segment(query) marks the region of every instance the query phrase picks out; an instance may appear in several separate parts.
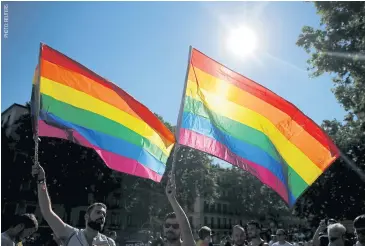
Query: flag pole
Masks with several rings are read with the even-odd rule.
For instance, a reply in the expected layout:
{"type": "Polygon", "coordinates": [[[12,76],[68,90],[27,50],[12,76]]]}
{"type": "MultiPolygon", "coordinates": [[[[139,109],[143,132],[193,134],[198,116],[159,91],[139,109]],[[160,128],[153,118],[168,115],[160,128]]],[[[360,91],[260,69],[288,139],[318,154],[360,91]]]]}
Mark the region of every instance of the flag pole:
{"type": "Polygon", "coordinates": [[[40,43],[39,57],[38,60],[38,81],[35,83],[34,88],[34,95],[33,99],[34,111],[34,120],[33,118],[34,126],[34,138],[35,144],[34,161],[35,165],[39,165],[38,159],[39,139],[38,122],[40,107],[40,88],[41,68],[41,58],[43,43],[40,43]]]}
{"type": "Polygon", "coordinates": [[[180,107],[178,118],[175,130],[175,136],[176,142],[173,151],[173,156],[171,174],[171,180],[174,185],[175,183],[175,173],[176,165],[177,153],[180,147],[178,142],[179,142],[181,124],[182,116],[184,108],[185,100],[185,96],[189,73],[191,60],[192,51],[192,47],[190,44],[189,48],[189,52],[187,66],[185,79],[184,86],[182,93],[182,97],[180,107]]]}

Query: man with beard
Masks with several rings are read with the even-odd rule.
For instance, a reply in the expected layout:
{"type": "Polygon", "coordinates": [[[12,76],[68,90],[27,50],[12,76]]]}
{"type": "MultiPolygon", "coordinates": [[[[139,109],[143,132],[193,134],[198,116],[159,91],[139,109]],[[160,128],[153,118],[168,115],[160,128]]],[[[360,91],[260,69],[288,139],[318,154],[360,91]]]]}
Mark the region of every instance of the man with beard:
{"type": "Polygon", "coordinates": [[[167,241],[164,246],[194,246],[195,242],[188,219],[184,211],[181,207],[176,198],[176,186],[174,180],[176,179],[171,180],[171,173],[168,179],[168,183],[166,187],[166,194],[171,205],[174,211],[174,212],[167,215],[165,219],[164,229],[164,233],[167,239],[167,241]],[[181,239],[182,236],[183,242],[181,239]]]}
{"type": "Polygon", "coordinates": [[[235,225],[233,228],[232,233],[232,235],[234,246],[246,246],[247,244],[246,239],[246,233],[244,229],[244,228],[239,225],[235,225]]]}
{"type": "Polygon", "coordinates": [[[355,245],[353,246],[365,246],[365,214],[359,216],[354,220],[353,224],[355,231],[355,233],[357,237],[357,241],[355,245]]]}
{"type": "Polygon", "coordinates": [[[259,223],[255,221],[252,221],[247,224],[247,226],[248,236],[251,241],[250,240],[249,246],[269,246],[260,236],[261,231],[261,227],[259,223]]]}
{"type": "Polygon", "coordinates": [[[1,245],[4,246],[14,246],[19,243],[23,240],[31,235],[38,230],[38,224],[37,220],[33,214],[23,214],[21,215],[16,217],[10,228],[1,234],[1,245]]]}
{"type": "Polygon", "coordinates": [[[106,206],[102,203],[95,203],[88,207],[85,215],[86,229],[77,229],[63,222],[56,213],[52,210],[51,202],[49,197],[45,180],[45,173],[43,168],[37,163],[32,167],[32,175],[37,178],[38,188],[38,197],[40,209],[43,217],[54,232],[55,236],[61,240],[63,246],[90,246],[94,245],[115,246],[114,240],[100,233],[104,227],[106,215],[106,206]]]}

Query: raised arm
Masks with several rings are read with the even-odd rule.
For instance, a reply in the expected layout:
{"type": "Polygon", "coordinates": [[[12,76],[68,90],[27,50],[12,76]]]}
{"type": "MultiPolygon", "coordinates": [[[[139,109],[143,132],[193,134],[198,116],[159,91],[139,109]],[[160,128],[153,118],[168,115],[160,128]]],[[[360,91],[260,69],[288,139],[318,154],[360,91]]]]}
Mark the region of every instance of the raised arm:
{"type": "Polygon", "coordinates": [[[176,217],[180,226],[183,241],[182,246],[190,246],[195,245],[195,241],[191,230],[190,224],[186,215],[184,211],[178,202],[176,198],[176,184],[172,182],[170,177],[166,188],[166,193],[169,201],[176,215],[176,217]]]}
{"type": "Polygon", "coordinates": [[[57,237],[63,240],[67,239],[71,234],[73,232],[71,227],[64,223],[60,217],[53,211],[49,195],[47,189],[44,170],[39,164],[35,164],[32,168],[32,174],[36,179],[37,183],[38,199],[41,212],[43,217],[51,228],[57,237]]]}
{"type": "Polygon", "coordinates": [[[320,246],[320,243],[319,234],[326,229],[326,225],[325,220],[321,220],[321,221],[318,228],[317,229],[313,237],[313,246],[320,246]]]}

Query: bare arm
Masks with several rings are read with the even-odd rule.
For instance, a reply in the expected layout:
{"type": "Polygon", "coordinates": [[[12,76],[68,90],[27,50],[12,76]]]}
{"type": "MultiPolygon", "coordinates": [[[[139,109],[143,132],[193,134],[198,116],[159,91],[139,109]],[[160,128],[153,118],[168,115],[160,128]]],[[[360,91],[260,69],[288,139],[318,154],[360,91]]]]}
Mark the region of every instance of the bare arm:
{"type": "Polygon", "coordinates": [[[39,201],[40,210],[44,219],[45,219],[55,234],[58,238],[63,239],[68,238],[72,232],[72,228],[62,221],[62,219],[53,211],[50,199],[45,181],[45,174],[43,168],[38,164],[33,166],[32,174],[36,176],[37,180],[38,201],[39,201]],[[43,183],[39,183],[39,181],[43,181],[43,183]]]}
{"type": "Polygon", "coordinates": [[[4,246],[13,246],[13,242],[7,239],[5,240],[6,239],[2,240],[4,239],[1,240],[1,245],[4,246]]]}
{"type": "Polygon", "coordinates": [[[325,222],[323,219],[320,223],[320,224],[315,233],[312,240],[313,240],[313,246],[320,246],[320,242],[319,237],[320,232],[322,232],[326,227],[325,222]]]}
{"type": "Polygon", "coordinates": [[[186,215],[184,211],[178,202],[176,198],[176,185],[171,183],[171,180],[169,179],[166,189],[166,193],[169,201],[175,213],[181,229],[182,238],[183,238],[182,246],[190,246],[195,245],[195,241],[191,230],[190,224],[186,215]]]}

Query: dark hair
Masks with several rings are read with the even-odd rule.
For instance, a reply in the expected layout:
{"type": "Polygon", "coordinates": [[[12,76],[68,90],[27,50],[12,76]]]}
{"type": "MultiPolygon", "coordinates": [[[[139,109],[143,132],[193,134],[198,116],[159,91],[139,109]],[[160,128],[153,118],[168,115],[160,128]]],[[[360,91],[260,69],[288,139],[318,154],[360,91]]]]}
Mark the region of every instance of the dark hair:
{"type": "Polygon", "coordinates": [[[38,230],[38,222],[34,214],[30,214],[26,213],[27,214],[17,215],[16,216],[13,223],[12,222],[11,227],[14,227],[20,224],[24,224],[24,229],[32,228],[36,228],[34,229],[38,230]]]}
{"type": "Polygon", "coordinates": [[[283,229],[278,229],[276,230],[281,232],[285,235],[287,235],[286,231],[283,229]]]}
{"type": "Polygon", "coordinates": [[[173,212],[169,213],[165,216],[165,221],[168,219],[175,219],[176,218],[176,214],[173,212]]]}
{"type": "Polygon", "coordinates": [[[198,235],[201,240],[202,240],[206,239],[204,238],[211,235],[211,229],[209,227],[205,226],[203,226],[200,230],[199,228],[198,235]]]}
{"type": "Polygon", "coordinates": [[[365,228],[365,214],[361,215],[354,219],[356,220],[353,221],[353,225],[355,229],[358,228],[365,228]]]}
{"type": "Polygon", "coordinates": [[[90,214],[91,212],[95,207],[100,206],[104,208],[106,210],[107,210],[107,206],[105,204],[101,203],[97,202],[99,203],[94,203],[87,208],[86,213],[87,214],[91,215],[90,214]]]}
{"type": "Polygon", "coordinates": [[[261,225],[256,221],[251,221],[246,224],[248,225],[254,225],[257,229],[261,229],[261,225]]]}

